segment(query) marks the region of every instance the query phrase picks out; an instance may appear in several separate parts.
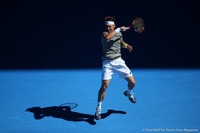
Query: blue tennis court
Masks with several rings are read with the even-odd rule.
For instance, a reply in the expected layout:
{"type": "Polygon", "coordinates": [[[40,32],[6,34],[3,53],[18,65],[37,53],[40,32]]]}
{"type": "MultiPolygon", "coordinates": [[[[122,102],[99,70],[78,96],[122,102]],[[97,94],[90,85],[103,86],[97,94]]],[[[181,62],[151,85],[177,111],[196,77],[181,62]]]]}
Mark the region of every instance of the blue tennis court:
{"type": "Polygon", "coordinates": [[[106,96],[102,104],[102,120],[95,120],[93,117],[97,104],[97,96],[101,83],[101,69],[63,69],[61,70],[0,70],[0,103],[1,107],[0,112],[0,132],[3,133],[33,133],[47,132],[50,133],[78,133],[82,132],[89,133],[108,133],[113,132],[117,133],[128,132],[140,133],[145,132],[200,132],[200,69],[132,69],[136,82],[134,90],[137,103],[133,104],[123,95],[123,91],[127,88],[127,84],[124,79],[120,79],[117,74],[114,74],[107,91],[106,96]],[[76,103],[78,106],[69,112],[66,108],[62,108],[58,106],[64,103],[76,103]]]}

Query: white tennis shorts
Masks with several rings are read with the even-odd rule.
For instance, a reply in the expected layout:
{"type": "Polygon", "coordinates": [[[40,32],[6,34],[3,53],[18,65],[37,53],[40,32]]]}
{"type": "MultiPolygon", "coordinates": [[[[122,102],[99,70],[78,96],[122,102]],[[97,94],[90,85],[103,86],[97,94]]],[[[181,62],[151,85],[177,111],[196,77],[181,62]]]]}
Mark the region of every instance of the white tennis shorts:
{"type": "Polygon", "coordinates": [[[102,80],[108,80],[112,79],[112,75],[116,72],[117,72],[120,78],[126,78],[132,76],[132,74],[130,70],[126,65],[124,60],[121,58],[113,60],[104,60],[102,64],[103,64],[102,69],[102,80]]]}

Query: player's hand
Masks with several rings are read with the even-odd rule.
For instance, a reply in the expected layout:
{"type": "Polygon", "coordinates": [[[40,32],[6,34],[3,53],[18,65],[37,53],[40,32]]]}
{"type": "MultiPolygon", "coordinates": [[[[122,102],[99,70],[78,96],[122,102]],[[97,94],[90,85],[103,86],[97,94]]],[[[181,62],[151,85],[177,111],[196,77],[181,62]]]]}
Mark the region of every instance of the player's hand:
{"type": "Polygon", "coordinates": [[[132,50],[133,50],[131,45],[125,45],[125,48],[129,50],[130,53],[132,50]]]}
{"type": "Polygon", "coordinates": [[[126,31],[126,27],[123,26],[121,27],[120,28],[121,31],[126,31]]]}

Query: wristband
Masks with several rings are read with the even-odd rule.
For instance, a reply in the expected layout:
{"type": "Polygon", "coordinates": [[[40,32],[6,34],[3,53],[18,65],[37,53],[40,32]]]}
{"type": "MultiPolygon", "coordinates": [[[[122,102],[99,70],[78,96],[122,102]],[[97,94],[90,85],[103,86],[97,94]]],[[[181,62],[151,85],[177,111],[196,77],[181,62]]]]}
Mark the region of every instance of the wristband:
{"type": "Polygon", "coordinates": [[[119,33],[121,31],[120,28],[118,28],[114,30],[116,31],[114,32],[119,33]]]}
{"type": "Polygon", "coordinates": [[[122,46],[124,49],[126,45],[129,45],[127,43],[123,43],[122,46]]]}

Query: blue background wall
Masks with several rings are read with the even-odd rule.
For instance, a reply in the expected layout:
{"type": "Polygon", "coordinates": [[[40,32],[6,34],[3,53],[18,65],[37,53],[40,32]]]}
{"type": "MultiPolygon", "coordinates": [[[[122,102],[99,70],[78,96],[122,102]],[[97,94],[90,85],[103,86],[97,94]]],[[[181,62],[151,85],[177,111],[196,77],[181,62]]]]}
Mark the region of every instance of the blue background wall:
{"type": "Polygon", "coordinates": [[[130,68],[147,68],[151,67],[160,68],[172,67],[174,68],[185,67],[189,68],[200,67],[199,36],[199,18],[200,14],[197,2],[186,1],[125,1],[111,0],[107,1],[103,0],[93,1],[88,0],[80,1],[67,0],[69,1],[39,2],[31,1],[8,1],[0,4],[1,32],[0,47],[0,69],[35,68],[101,68],[101,54],[102,49],[100,41],[100,37],[101,33],[104,28],[103,18],[108,15],[117,17],[117,26],[129,26],[132,21],[135,17],[142,17],[145,22],[146,28],[144,32],[140,34],[130,31],[123,33],[124,39],[127,43],[133,46],[134,50],[131,54],[126,50],[122,50],[123,57],[130,68]]]}

